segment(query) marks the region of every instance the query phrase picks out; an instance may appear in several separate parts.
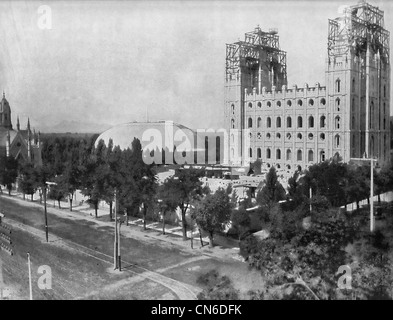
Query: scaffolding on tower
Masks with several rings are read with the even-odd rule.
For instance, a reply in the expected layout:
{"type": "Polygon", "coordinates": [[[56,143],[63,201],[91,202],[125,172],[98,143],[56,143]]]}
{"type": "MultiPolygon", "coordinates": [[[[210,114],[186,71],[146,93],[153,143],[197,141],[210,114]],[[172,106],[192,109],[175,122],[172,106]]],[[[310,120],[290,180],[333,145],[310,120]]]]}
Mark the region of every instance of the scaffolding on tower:
{"type": "Polygon", "coordinates": [[[238,42],[226,45],[226,80],[238,79],[240,72],[244,69],[256,69],[262,63],[268,70],[273,70],[276,77],[282,84],[286,84],[287,80],[286,52],[280,49],[279,44],[279,37],[277,34],[277,29],[271,29],[267,32],[261,30],[259,26],[254,31],[245,33],[245,37],[244,41],[239,40],[238,42]]]}
{"type": "Polygon", "coordinates": [[[389,42],[390,34],[384,27],[384,13],[379,8],[362,1],[355,5],[346,7],[343,11],[343,16],[332,20],[329,19],[328,44],[328,56],[331,57],[347,54],[350,49],[358,56],[366,51],[368,43],[374,52],[379,52],[381,59],[384,63],[389,64],[390,56],[389,42]]]}

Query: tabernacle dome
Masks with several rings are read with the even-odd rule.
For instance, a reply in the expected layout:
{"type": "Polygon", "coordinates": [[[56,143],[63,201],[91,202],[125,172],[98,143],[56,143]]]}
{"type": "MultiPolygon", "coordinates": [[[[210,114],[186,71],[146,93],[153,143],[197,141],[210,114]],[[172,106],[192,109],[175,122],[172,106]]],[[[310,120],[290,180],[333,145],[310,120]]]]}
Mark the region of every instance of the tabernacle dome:
{"type": "Polygon", "coordinates": [[[161,149],[162,148],[169,147],[171,142],[175,140],[180,142],[186,138],[190,141],[192,148],[194,145],[194,141],[196,136],[194,131],[180,124],[175,123],[171,121],[141,122],[137,122],[135,121],[115,126],[102,133],[96,140],[95,145],[97,146],[99,141],[102,139],[107,146],[111,138],[114,146],[118,146],[122,149],[131,148],[132,141],[136,138],[140,140],[143,148],[148,147],[151,151],[157,147],[161,149]]]}
{"type": "Polygon", "coordinates": [[[177,150],[177,156],[182,158],[180,162],[190,164],[196,160],[199,163],[205,163],[205,156],[209,156],[209,163],[216,163],[221,158],[219,153],[216,157],[216,148],[221,146],[216,144],[217,133],[197,132],[183,125],[169,121],[161,121],[151,122],[136,122],[136,121],[118,125],[111,128],[100,134],[95,143],[96,147],[101,139],[107,145],[112,138],[113,146],[118,146],[123,150],[131,147],[134,138],[139,139],[146,155],[146,151],[150,152],[151,159],[155,157],[156,164],[161,157],[156,151],[169,150],[177,150]],[[194,158],[195,155],[197,159],[194,158]]]}

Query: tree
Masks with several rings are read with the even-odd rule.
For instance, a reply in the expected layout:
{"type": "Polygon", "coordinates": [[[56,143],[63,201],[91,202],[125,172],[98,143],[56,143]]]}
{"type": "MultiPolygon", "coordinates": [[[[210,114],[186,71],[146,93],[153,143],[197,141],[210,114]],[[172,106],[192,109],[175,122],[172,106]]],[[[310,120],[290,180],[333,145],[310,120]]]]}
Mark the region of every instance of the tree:
{"type": "Polygon", "coordinates": [[[239,291],[235,289],[229,277],[225,276],[220,276],[216,270],[212,270],[202,275],[197,279],[197,282],[204,287],[204,290],[198,294],[198,300],[239,300],[239,291]]]}
{"type": "Polygon", "coordinates": [[[250,224],[251,220],[249,215],[245,208],[241,207],[237,210],[233,210],[231,216],[232,227],[237,231],[239,241],[240,243],[241,238],[250,228],[250,224]]]}
{"type": "Polygon", "coordinates": [[[24,162],[21,166],[20,175],[20,181],[19,186],[23,194],[23,199],[25,199],[25,194],[31,195],[31,201],[33,201],[33,196],[36,191],[37,187],[37,178],[36,174],[35,169],[32,163],[28,162],[24,162]]]}
{"type": "Polygon", "coordinates": [[[67,193],[66,194],[66,190],[60,181],[61,177],[58,177],[60,178],[55,180],[59,182],[51,185],[49,190],[48,197],[51,199],[58,201],[58,205],[59,209],[61,209],[61,205],[60,203],[65,197],[67,193]]]}
{"type": "Polygon", "coordinates": [[[216,231],[220,231],[224,229],[226,223],[228,223],[230,219],[232,208],[228,191],[220,187],[214,194],[210,194],[206,195],[202,200],[196,201],[194,206],[191,210],[191,216],[196,222],[200,228],[208,233],[209,237],[210,247],[214,247],[213,240],[213,236],[216,231]]]}
{"type": "Polygon", "coordinates": [[[208,192],[208,189],[202,187],[202,183],[199,178],[203,176],[203,171],[195,169],[179,169],[176,173],[173,179],[172,184],[172,189],[174,193],[177,200],[178,207],[180,208],[182,216],[182,222],[183,240],[187,240],[187,229],[186,214],[191,202],[195,201],[208,192]]]}
{"type": "Polygon", "coordinates": [[[154,171],[152,165],[145,164],[143,160],[142,147],[138,139],[134,138],[132,145],[132,149],[123,150],[121,160],[120,172],[121,172],[119,196],[120,204],[126,209],[127,215],[135,212],[139,212],[139,208],[143,205],[143,211],[144,229],[146,229],[146,217],[149,207],[154,206],[154,202],[157,184],[154,171]]]}
{"type": "Polygon", "coordinates": [[[0,156],[0,183],[1,185],[5,185],[8,191],[8,194],[11,195],[12,186],[16,181],[18,174],[18,161],[13,157],[0,156]]]}
{"type": "Polygon", "coordinates": [[[293,203],[292,208],[295,208],[305,201],[306,198],[304,193],[304,186],[302,182],[302,179],[300,179],[300,175],[299,171],[295,171],[294,175],[288,179],[288,188],[287,186],[289,200],[293,203]]]}
{"type": "Polygon", "coordinates": [[[88,202],[94,206],[96,219],[98,215],[98,205],[99,201],[103,199],[105,192],[105,180],[109,170],[105,160],[106,152],[106,147],[103,140],[100,140],[96,148],[93,149],[93,153],[88,156],[85,160],[82,169],[82,173],[83,177],[82,181],[82,194],[89,197],[88,202]]]}
{"type": "Polygon", "coordinates": [[[159,203],[159,207],[162,214],[162,225],[163,233],[165,236],[165,216],[167,212],[171,211],[175,211],[178,206],[178,200],[176,196],[177,186],[176,180],[172,177],[165,179],[163,184],[158,187],[158,195],[157,195],[159,203]]]}
{"type": "Polygon", "coordinates": [[[281,184],[278,180],[277,174],[275,168],[271,167],[264,181],[264,185],[261,190],[257,193],[256,200],[259,206],[259,213],[262,219],[266,219],[266,218],[271,210],[280,200],[284,200],[286,196],[285,190],[281,184]]]}
{"type": "Polygon", "coordinates": [[[347,244],[352,242],[358,230],[353,226],[341,220],[314,223],[310,229],[304,230],[299,229],[295,236],[290,239],[276,236],[272,234],[269,238],[262,241],[258,240],[248,243],[252,244],[252,249],[243,248],[242,253],[249,262],[250,266],[261,271],[266,280],[267,291],[265,296],[276,297],[283,299],[327,299],[335,297],[335,290],[337,286],[337,279],[336,274],[339,266],[347,264],[347,255],[344,249],[347,244]]]}

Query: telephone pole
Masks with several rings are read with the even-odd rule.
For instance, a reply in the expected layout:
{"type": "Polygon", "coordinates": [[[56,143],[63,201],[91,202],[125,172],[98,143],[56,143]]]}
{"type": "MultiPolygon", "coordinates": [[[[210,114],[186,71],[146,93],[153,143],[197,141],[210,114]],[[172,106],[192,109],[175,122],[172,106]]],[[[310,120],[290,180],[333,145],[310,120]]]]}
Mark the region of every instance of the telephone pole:
{"type": "Polygon", "coordinates": [[[370,161],[371,172],[370,173],[370,219],[370,232],[374,232],[374,225],[375,225],[373,208],[374,184],[374,172],[373,174],[374,164],[373,166],[374,161],[376,161],[378,160],[373,158],[369,158],[363,157],[365,158],[351,158],[351,160],[362,161],[370,161]]]}
{"type": "Polygon", "coordinates": [[[114,199],[115,217],[115,229],[114,248],[114,269],[115,271],[118,267],[118,239],[117,220],[117,192],[115,189],[114,195],[114,199]]]}
{"type": "Polygon", "coordinates": [[[33,300],[32,289],[32,284],[31,271],[30,254],[31,253],[27,252],[28,261],[28,265],[29,279],[29,288],[30,296],[30,300],[33,300]]]}

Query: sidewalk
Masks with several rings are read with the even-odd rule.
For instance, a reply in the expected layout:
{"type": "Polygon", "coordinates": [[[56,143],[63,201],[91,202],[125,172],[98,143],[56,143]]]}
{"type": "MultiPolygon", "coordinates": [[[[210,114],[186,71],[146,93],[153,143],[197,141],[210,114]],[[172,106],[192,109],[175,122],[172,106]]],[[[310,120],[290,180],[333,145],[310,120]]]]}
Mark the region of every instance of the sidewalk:
{"type": "MultiPolygon", "coordinates": [[[[182,231],[180,226],[174,226],[166,224],[166,234],[162,235],[162,224],[159,222],[148,222],[147,226],[147,230],[143,230],[143,220],[135,217],[129,217],[129,225],[122,224],[121,229],[122,236],[139,240],[166,243],[180,247],[184,250],[195,255],[203,255],[222,260],[239,261],[243,261],[243,259],[239,254],[239,248],[236,240],[217,235],[214,240],[215,246],[212,248],[208,247],[208,238],[202,238],[203,242],[203,246],[201,246],[199,232],[194,232],[193,237],[193,248],[191,248],[190,231],[187,235],[189,240],[183,242],[182,235],[182,231]]],[[[92,221],[101,226],[109,226],[114,227],[114,221],[109,221],[109,214],[108,210],[98,209],[98,218],[95,218],[95,211],[87,204],[73,206],[72,213],[69,209],[69,204],[66,202],[61,202],[61,209],[58,208],[58,202],[54,208],[52,200],[47,203],[47,211],[60,217],[66,218],[74,218],[92,221]]],[[[23,201],[23,194],[13,192],[10,198],[8,193],[4,193],[1,196],[12,199],[26,206],[43,207],[43,202],[42,204],[36,199],[32,203],[28,197],[23,201]]]]}

